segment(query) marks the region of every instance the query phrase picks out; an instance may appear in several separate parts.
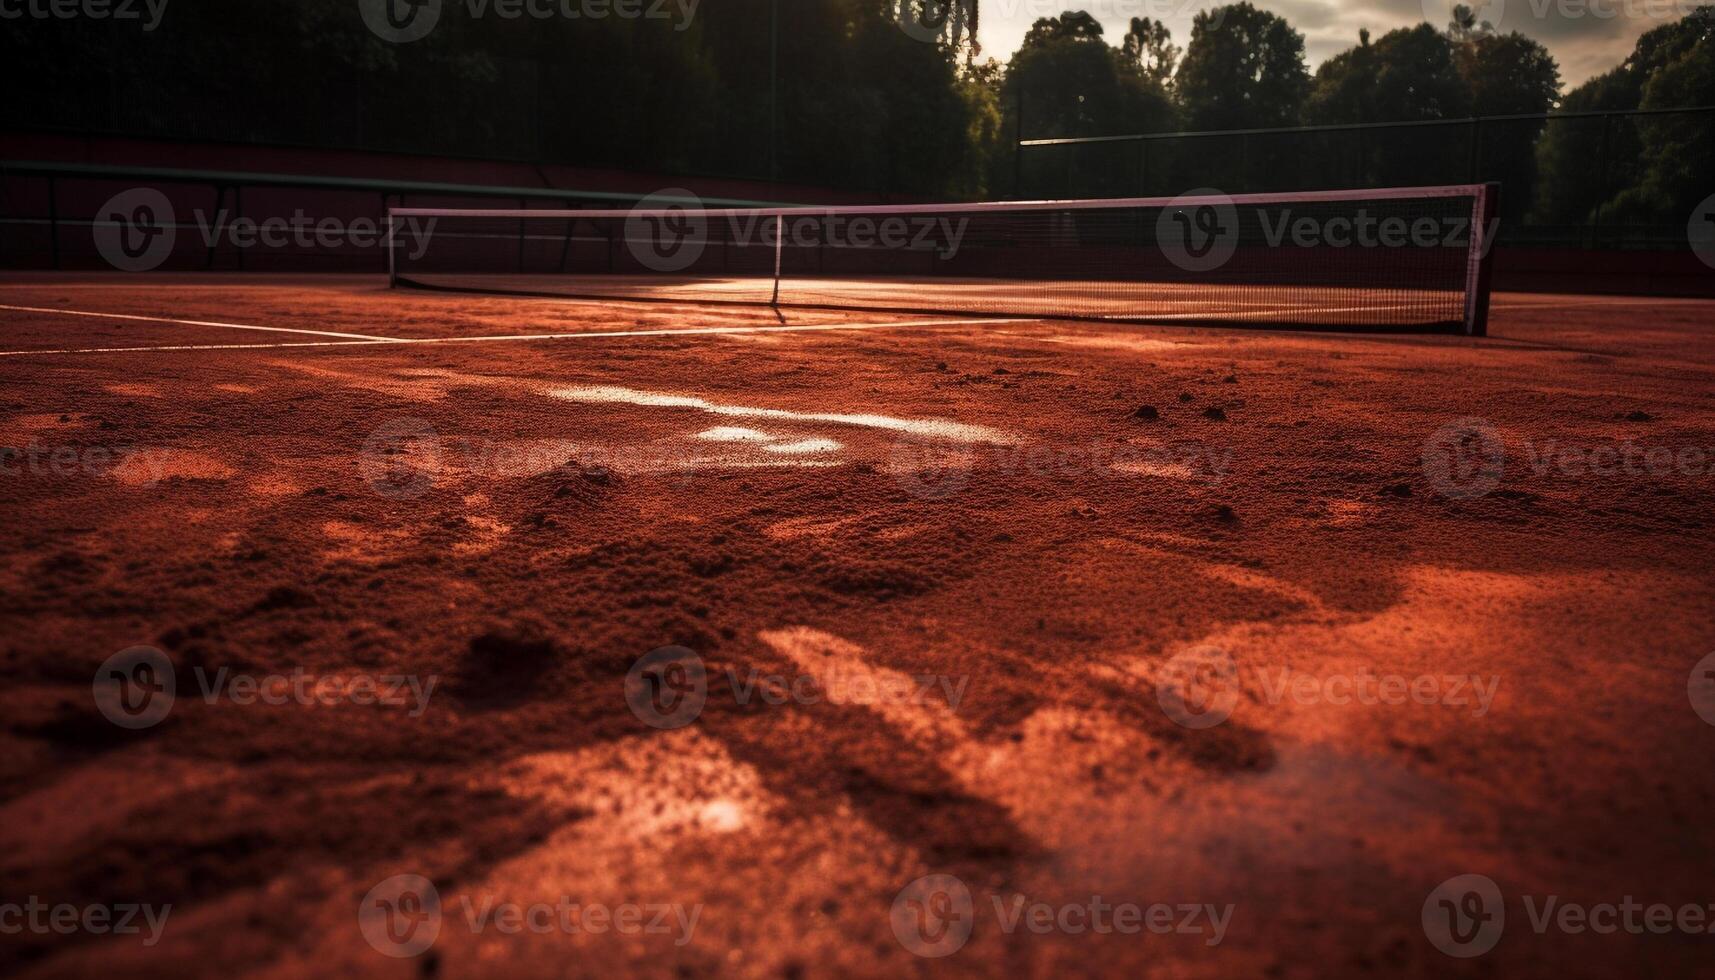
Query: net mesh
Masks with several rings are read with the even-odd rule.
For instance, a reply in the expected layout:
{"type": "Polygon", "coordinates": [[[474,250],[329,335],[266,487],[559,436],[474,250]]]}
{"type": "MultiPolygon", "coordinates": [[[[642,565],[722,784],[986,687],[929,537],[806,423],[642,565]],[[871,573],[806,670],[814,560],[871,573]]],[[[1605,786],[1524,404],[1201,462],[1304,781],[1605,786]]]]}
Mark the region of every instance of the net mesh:
{"type": "Polygon", "coordinates": [[[391,260],[396,283],[407,286],[538,295],[987,315],[1353,328],[1467,328],[1483,192],[1478,187],[1386,192],[1015,204],[764,210],[508,211],[396,210],[391,260]]]}

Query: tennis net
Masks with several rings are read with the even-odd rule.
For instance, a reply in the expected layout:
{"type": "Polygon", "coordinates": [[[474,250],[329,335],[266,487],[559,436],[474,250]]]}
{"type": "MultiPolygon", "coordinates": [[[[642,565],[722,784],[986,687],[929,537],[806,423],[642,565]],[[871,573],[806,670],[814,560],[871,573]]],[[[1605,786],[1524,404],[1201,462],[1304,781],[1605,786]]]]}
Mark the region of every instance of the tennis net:
{"type": "Polygon", "coordinates": [[[1485,332],[1488,296],[1488,246],[1494,239],[1497,189],[1493,184],[1306,193],[974,204],[751,209],[497,210],[395,208],[390,211],[389,268],[396,286],[545,296],[959,314],[1235,325],[1485,332]]]}

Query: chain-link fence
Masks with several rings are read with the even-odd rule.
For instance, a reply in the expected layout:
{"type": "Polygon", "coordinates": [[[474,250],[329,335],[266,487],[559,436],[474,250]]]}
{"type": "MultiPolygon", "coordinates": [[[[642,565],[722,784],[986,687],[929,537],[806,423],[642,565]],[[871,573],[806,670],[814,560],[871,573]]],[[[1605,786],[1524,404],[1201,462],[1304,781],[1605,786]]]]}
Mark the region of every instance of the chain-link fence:
{"type": "Polygon", "coordinates": [[[1065,198],[1175,195],[1203,187],[1231,193],[1497,182],[1502,183],[1502,240],[1509,243],[1611,248],[1687,248],[1687,218],[1715,189],[1715,106],[1682,110],[1587,113],[1201,133],[1178,133],[1081,139],[1022,141],[1017,148],[1015,197],[1065,198]]]}

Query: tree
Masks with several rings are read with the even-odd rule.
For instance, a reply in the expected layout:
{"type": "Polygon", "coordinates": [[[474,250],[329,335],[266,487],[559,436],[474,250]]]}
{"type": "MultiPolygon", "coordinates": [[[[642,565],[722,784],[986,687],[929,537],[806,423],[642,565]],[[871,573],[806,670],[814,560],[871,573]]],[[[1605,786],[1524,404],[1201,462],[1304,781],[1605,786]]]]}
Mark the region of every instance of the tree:
{"type": "Polygon", "coordinates": [[[1560,77],[1556,61],[1543,45],[1516,32],[1500,34],[1487,24],[1477,25],[1470,9],[1461,5],[1455,8],[1455,21],[1446,35],[1453,48],[1456,68],[1468,88],[1472,113],[1479,116],[1547,113],[1560,99],[1560,77]]]}
{"type": "Polygon", "coordinates": [[[1452,47],[1442,34],[1426,23],[1413,28],[1398,29],[1382,36],[1375,44],[1376,69],[1374,101],[1379,120],[1387,121],[1407,121],[1458,118],[1470,115],[1471,99],[1469,89],[1455,62],[1452,47]]]}
{"type": "MultiPolygon", "coordinates": [[[[1305,107],[1305,119],[1314,124],[1411,122],[1467,117],[1471,100],[1466,83],[1456,68],[1451,42],[1427,24],[1388,32],[1372,44],[1367,33],[1360,34],[1360,44],[1322,64],[1305,107]]],[[[1467,138],[1449,127],[1387,129],[1361,140],[1360,172],[1353,178],[1370,183],[1450,183],[1468,178],[1470,154],[1467,138]]]]}
{"type": "MultiPolygon", "coordinates": [[[[1710,127],[1707,115],[1662,114],[1639,117],[1637,127],[1642,146],[1640,178],[1613,201],[1615,217],[1653,223],[1689,213],[1712,189],[1709,161],[1715,160],[1715,127],[1710,127]]],[[[1651,72],[1644,84],[1640,109],[1663,110],[1715,104],[1715,7],[1701,7],[1676,25],[1679,29],[1669,49],[1673,54],[1651,72]]]]}
{"type": "MultiPolygon", "coordinates": [[[[1058,18],[1039,19],[1008,66],[1000,101],[1008,110],[1023,106],[1026,135],[1034,139],[1170,131],[1175,128],[1176,116],[1170,96],[1161,81],[1104,40],[1100,23],[1083,13],[1069,13],[1058,18]]],[[[1113,167],[1111,158],[1089,148],[1066,148],[1056,152],[1076,154],[1055,172],[1056,183],[1048,192],[1092,196],[1125,192],[1128,188],[1121,182],[1132,172],[1113,167]]],[[[1043,189],[1033,185],[1022,190],[1033,194],[1043,189]]]]}
{"type": "MultiPolygon", "coordinates": [[[[1467,89],[1471,113],[1476,116],[1536,115],[1549,112],[1560,99],[1560,78],[1557,63],[1543,45],[1514,31],[1501,35],[1488,23],[1478,24],[1469,7],[1455,6],[1453,22],[1445,36],[1452,47],[1455,65],[1467,89]]],[[[1480,140],[1471,157],[1481,170],[1472,177],[1502,183],[1502,219],[1510,221],[1523,216],[1531,209],[1538,187],[1538,170],[1535,151],[1546,124],[1539,120],[1515,119],[1474,126],[1469,137],[1480,140]]]]}
{"type": "MultiPolygon", "coordinates": [[[[780,2],[778,166],[783,180],[878,193],[893,191],[936,197],[979,194],[985,169],[984,149],[971,141],[984,108],[962,84],[961,54],[945,43],[926,43],[901,28],[898,0],[820,0],[814,3],[780,2]]],[[[703,6],[697,17],[719,84],[711,116],[718,121],[714,135],[695,147],[704,168],[740,174],[768,173],[771,125],[770,22],[773,5],[767,0],[726,0],[703,6]]],[[[697,125],[696,117],[678,117],[668,108],[643,123],[654,126],[697,125]]],[[[637,105],[637,91],[625,88],[612,100],[623,108],[637,105]]],[[[587,91],[604,91],[593,80],[587,91]]],[[[644,91],[661,91],[643,82],[644,91]]]]}
{"type": "Polygon", "coordinates": [[[1368,30],[1361,30],[1359,44],[1332,57],[1318,68],[1302,114],[1306,123],[1316,125],[1376,122],[1382,118],[1375,105],[1375,89],[1377,72],[1376,53],[1368,30]]]}
{"type": "Polygon", "coordinates": [[[1094,42],[1103,42],[1104,29],[1101,23],[1088,13],[1080,11],[1068,11],[1059,17],[1041,18],[1035,22],[1023,41],[1023,48],[1039,47],[1063,40],[1094,42]]]}
{"type": "Polygon", "coordinates": [[[1280,17],[1242,2],[1197,13],[1175,85],[1188,125],[1195,130],[1290,126],[1299,123],[1303,101],[1309,87],[1303,36],[1280,17]]]}
{"type": "Polygon", "coordinates": [[[1148,78],[1165,88],[1169,88],[1183,49],[1173,44],[1170,30],[1163,23],[1147,18],[1132,18],[1121,51],[1126,62],[1148,78]]]}
{"type": "MultiPolygon", "coordinates": [[[[1709,127],[1695,117],[1651,116],[1636,124],[1622,119],[1568,119],[1550,126],[1536,148],[1542,187],[1531,220],[1548,224],[1606,223],[1629,217],[1640,219],[1651,213],[1671,216],[1674,198],[1691,198],[1686,210],[1701,197],[1696,185],[1707,181],[1707,173],[1687,183],[1683,175],[1695,171],[1698,160],[1710,160],[1709,127]]],[[[1715,8],[1704,5],[1678,21],[1655,28],[1640,37],[1632,53],[1622,65],[1571,90],[1560,105],[1563,112],[1624,112],[1639,108],[1670,108],[1712,104],[1715,98],[1704,67],[1715,54],[1715,8]]]]}

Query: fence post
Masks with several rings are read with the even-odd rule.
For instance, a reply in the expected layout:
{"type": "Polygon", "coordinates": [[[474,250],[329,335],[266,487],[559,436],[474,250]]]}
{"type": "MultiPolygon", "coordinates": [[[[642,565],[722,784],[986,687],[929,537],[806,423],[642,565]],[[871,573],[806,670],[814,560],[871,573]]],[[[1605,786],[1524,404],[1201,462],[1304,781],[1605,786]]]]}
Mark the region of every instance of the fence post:
{"type": "MultiPolygon", "coordinates": [[[[526,270],[526,244],[528,232],[528,219],[521,217],[519,221],[519,226],[517,246],[518,271],[522,275],[526,270]]],[[[520,198],[519,203],[519,210],[525,210],[529,208],[529,200],[520,198]]]]}
{"type": "Polygon", "coordinates": [[[1601,234],[1602,214],[1604,203],[1609,193],[1610,177],[1608,164],[1612,134],[1613,112],[1602,116],[1602,131],[1599,146],[1597,170],[1599,177],[1599,193],[1589,229],[1589,247],[1593,249],[1598,247],[1601,234]]]}
{"type": "MultiPolygon", "coordinates": [[[[50,251],[52,259],[52,267],[57,271],[60,267],[60,255],[56,179],[51,176],[47,178],[48,192],[49,219],[50,237],[50,251]]],[[[96,220],[100,220],[99,213],[96,220]]]]}
{"type": "Polygon", "coordinates": [[[1477,184],[1481,179],[1480,169],[1481,157],[1481,117],[1472,117],[1470,129],[1469,168],[1468,182],[1477,184]]]}
{"type": "Polygon", "coordinates": [[[1026,198],[1023,185],[1024,123],[1024,86],[1019,83],[1015,95],[1015,136],[1014,159],[1014,183],[1013,194],[1015,199],[1021,200],[1026,198]]]}

